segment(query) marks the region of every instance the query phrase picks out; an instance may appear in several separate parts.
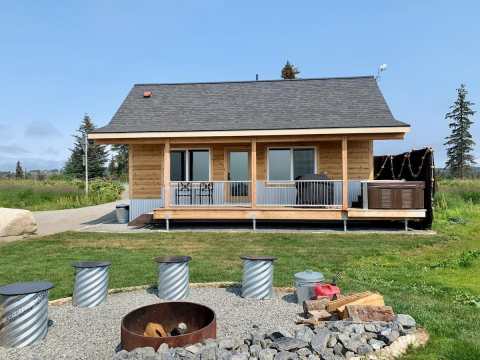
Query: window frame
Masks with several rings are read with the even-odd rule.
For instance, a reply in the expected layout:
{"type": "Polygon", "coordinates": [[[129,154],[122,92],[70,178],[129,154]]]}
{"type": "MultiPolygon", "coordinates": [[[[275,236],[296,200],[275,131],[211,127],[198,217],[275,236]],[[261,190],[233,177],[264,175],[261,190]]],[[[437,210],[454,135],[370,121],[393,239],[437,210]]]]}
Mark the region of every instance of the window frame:
{"type": "Polygon", "coordinates": [[[210,182],[212,178],[212,164],[211,149],[207,147],[208,148],[172,148],[170,151],[170,162],[171,160],[171,153],[177,151],[185,151],[185,174],[186,180],[181,181],[177,180],[171,180],[172,173],[170,170],[170,182],[210,182]],[[190,180],[190,151],[207,151],[208,155],[208,180],[190,180]]]}
{"type": "Polygon", "coordinates": [[[318,169],[317,168],[317,145],[306,145],[304,146],[277,146],[267,147],[266,158],[266,180],[271,183],[277,183],[294,182],[294,160],[293,151],[297,149],[309,149],[313,150],[314,154],[314,173],[317,173],[318,169]],[[290,180],[270,180],[269,158],[269,154],[270,150],[289,150],[290,154],[290,180]]]}

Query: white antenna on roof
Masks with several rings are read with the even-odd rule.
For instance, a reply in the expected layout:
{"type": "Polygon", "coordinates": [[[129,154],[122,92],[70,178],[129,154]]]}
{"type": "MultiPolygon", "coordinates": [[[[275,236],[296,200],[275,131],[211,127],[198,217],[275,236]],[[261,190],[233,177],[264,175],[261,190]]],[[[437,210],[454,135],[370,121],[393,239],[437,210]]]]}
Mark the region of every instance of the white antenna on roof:
{"type": "Polygon", "coordinates": [[[378,82],[379,81],[382,73],[387,70],[387,64],[381,64],[378,69],[377,74],[375,78],[378,82]]]}

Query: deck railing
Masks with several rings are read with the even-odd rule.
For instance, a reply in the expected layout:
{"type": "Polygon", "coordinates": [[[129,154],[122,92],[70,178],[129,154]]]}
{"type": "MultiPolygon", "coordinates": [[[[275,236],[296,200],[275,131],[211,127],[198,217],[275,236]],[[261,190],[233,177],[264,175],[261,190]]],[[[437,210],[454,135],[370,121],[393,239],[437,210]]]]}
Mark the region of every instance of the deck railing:
{"type": "Polygon", "coordinates": [[[251,181],[183,181],[179,182],[170,182],[170,206],[190,206],[194,207],[211,206],[215,207],[222,206],[251,206],[251,181]]]}
{"type": "Polygon", "coordinates": [[[277,206],[281,207],[285,206],[298,207],[339,208],[342,206],[342,180],[297,180],[295,181],[257,181],[257,205],[262,206],[277,206]]]}

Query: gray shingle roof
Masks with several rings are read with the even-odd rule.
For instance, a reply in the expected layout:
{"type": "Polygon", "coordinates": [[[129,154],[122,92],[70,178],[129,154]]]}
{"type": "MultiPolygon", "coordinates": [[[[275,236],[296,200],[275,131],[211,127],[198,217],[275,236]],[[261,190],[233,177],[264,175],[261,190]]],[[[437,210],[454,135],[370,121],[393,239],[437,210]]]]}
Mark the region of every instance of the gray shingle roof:
{"type": "Polygon", "coordinates": [[[394,119],[373,77],[362,77],[286,80],[204,83],[157,84],[138,84],[134,86],[108,125],[98,129],[94,132],[156,132],[244,130],[300,129],[409,126],[394,119]],[[143,97],[144,91],[151,91],[153,95],[149,98],[143,97]]]}

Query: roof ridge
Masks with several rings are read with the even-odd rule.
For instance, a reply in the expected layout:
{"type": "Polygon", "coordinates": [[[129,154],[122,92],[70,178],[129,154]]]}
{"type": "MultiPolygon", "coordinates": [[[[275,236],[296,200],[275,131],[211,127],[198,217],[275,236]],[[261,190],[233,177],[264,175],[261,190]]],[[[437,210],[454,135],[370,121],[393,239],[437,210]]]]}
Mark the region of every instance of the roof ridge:
{"type": "Polygon", "coordinates": [[[256,83],[281,82],[292,82],[317,80],[338,80],[359,79],[363,79],[370,78],[374,79],[374,75],[364,75],[362,76],[356,76],[334,77],[308,78],[302,78],[289,80],[281,79],[255,80],[244,80],[222,81],[212,81],[200,82],[166,83],[135,83],[134,86],[142,86],[165,85],[204,85],[211,84],[235,84],[252,83],[256,83]]]}

